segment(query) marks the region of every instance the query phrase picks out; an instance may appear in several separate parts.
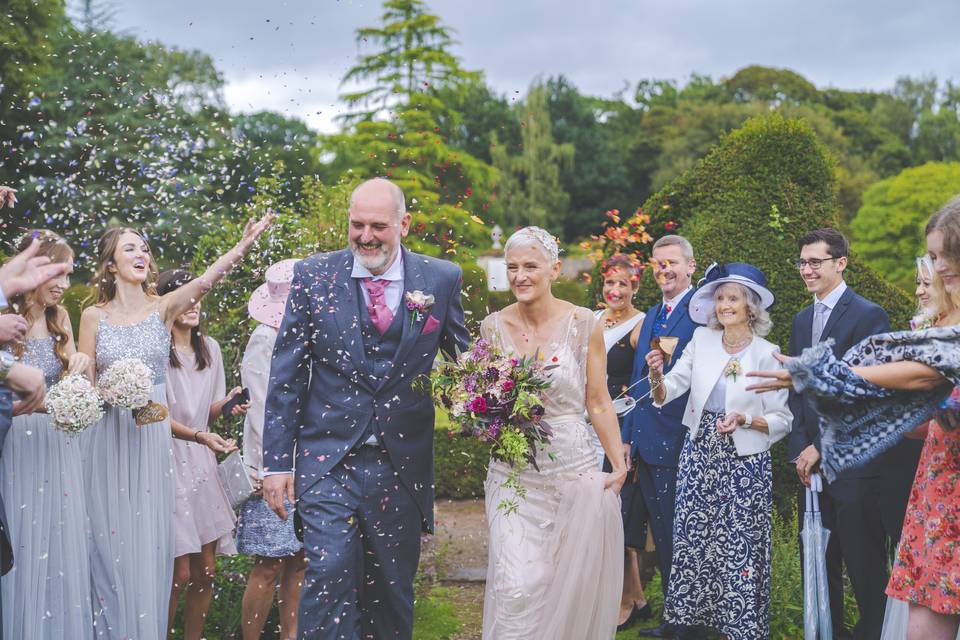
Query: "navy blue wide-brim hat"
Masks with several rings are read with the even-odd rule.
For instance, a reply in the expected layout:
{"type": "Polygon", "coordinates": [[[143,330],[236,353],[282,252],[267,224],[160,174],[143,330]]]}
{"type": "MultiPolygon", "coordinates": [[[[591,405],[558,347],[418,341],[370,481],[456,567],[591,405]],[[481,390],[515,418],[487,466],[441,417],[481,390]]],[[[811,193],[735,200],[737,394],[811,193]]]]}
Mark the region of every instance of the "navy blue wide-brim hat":
{"type": "Polygon", "coordinates": [[[714,262],[707,270],[703,278],[699,283],[689,305],[689,315],[694,322],[705,325],[711,312],[715,305],[714,299],[717,288],[726,283],[735,283],[743,285],[756,293],[760,298],[763,309],[769,308],[774,302],[774,295],[767,287],[767,279],[761,270],[754,266],[746,263],[729,263],[721,266],[714,262]]]}

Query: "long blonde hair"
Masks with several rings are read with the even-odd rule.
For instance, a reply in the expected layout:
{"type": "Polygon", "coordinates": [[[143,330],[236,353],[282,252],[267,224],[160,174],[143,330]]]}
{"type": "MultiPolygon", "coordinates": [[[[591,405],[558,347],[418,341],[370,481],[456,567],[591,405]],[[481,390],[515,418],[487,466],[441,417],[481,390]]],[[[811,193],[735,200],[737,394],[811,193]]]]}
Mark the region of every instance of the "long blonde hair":
{"type": "MultiPolygon", "coordinates": [[[[960,272],[960,197],[955,197],[930,218],[925,229],[925,237],[935,231],[940,231],[943,236],[944,257],[948,261],[955,271],[960,272]]],[[[933,285],[937,317],[946,317],[960,307],[960,289],[952,293],[947,292],[941,279],[934,272],[933,285]]]]}
{"type": "MultiPolygon", "coordinates": [[[[72,263],[74,259],[74,252],[62,237],[51,231],[42,229],[35,229],[29,231],[21,237],[16,246],[16,252],[20,253],[28,248],[35,238],[39,241],[40,246],[36,255],[49,258],[52,263],[72,263]]],[[[54,339],[54,351],[64,370],[68,368],[69,359],[65,353],[70,336],[63,320],[68,317],[66,309],[63,305],[57,304],[44,308],[43,313],[49,335],[54,339]]],[[[25,317],[29,315],[29,309],[36,303],[34,292],[12,296],[10,301],[12,309],[25,317]]],[[[25,346],[24,342],[19,342],[14,345],[13,352],[18,359],[23,357],[25,346]]]]}
{"type": "Polygon", "coordinates": [[[127,232],[137,235],[148,248],[148,273],[147,278],[142,285],[143,290],[149,295],[155,295],[155,286],[159,273],[147,240],[138,230],[128,227],[116,227],[108,230],[100,238],[97,245],[97,266],[91,284],[97,291],[96,304],[103,304],[112,300],[116,294],[116,277],[114,273],[110,272],[109,267],[114,264],[114,256],[118,246],[120,237],[127,232]]]}

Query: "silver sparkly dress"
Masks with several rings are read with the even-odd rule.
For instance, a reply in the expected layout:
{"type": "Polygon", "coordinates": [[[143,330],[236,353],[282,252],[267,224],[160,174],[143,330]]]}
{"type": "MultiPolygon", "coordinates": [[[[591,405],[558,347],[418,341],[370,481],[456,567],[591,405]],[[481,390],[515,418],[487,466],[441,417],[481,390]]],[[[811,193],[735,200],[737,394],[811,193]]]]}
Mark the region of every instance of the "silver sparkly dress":
{"type": "MultiPolygon", "coordinates": [[[[107,406],[104,418],[83,433],[84,480],[91,533],[91,567],[93,598],[93,615],[96,637],[110,639],[163,640],[166,636],[168,608],[173,568],[174,481],[172,476],[171,433],[169,420],[138,427],[130,409],[107,406]]],[[[96,335],[96,367],[99,376],[115,362],[125,358],[138,358],[150,367],[154,375],[153,401],[166,404],[165,375],[170,345],[170,332],[156,312],[141,322],[133,325],[113,325],[101,320],[96,335]]]]}
{"type": "MultiPolygon", "coordinates": [[[[14,417],[0,457],[0,483],[15,560],[14,568],[0,579],[3,613],[3,637],[25,640],[93,639],[90,584],[80,436],[65,433],[54,428],[46,412],[14,417]]],[[[63,369],[54,351],[53,337],[27,340],[23,362],[43,371],[48,387],[57,382],[63,369]]]]}

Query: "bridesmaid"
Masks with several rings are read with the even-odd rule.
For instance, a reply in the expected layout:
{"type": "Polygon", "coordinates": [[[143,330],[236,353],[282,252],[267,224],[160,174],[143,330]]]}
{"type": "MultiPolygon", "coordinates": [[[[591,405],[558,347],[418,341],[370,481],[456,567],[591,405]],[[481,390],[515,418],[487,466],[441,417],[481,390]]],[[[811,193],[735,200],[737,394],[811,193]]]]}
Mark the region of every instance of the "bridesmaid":
{"type": "MultiPolygon", "coordinates": [[[[636,260],[624,254],[615,254],[604,263],[602,293],[605,308],[597,312],[597,318],[602,323],[607,356],[607,385],[611,398],[617,399],[629,387],[640,330],[645,314],[633,306],[633,299],[639,288],[640,270],[636,260]]],[[[638,551],[646,546],[646,512],[642,496],[629,476],[621,491],[622,513],[624,517],[624,581],[617,630],[622,631],[632,626],[639,620],[652,619],[652,611],[645,597],[640,572],[638,551]]],[[[596,432],[592,432],[601,461],[605,458],[596,432]]]]}
{"type": "MultiPolygon", "coordinates": [[[[55,429],[47,413],[14,416],[0,459],[0,479],[10,537],[17,560],[13,569],[1,579],[3,619],[2,637],[29,640],[73,638],[92,640],[89,568],[86,543],[84,496],[79,437],[55,429]]],[[[57,382],[63,372],[82,373],[87,369],[89,358],[76,350],[70,320],[66,310],[60,303],[69,284],[74,254],[64,240],[52,232],[38,230],[27,233],[18,244],[16,252],[24,251],[36,236],[41,244],[37,255],[49,258],[51,262],[71,265],[69,271],[28,294],[12,298],[9,305],[25,318],[28,326],[25,343],[17,344],[12,351],[18,359],[43,371],[47,387],[57,382]]]]}
{"type": "MultiPolygon", "coordinates": [[[[232,555],[236,550],[233,543],[234,513],[217,475],[216,452],[227,452],[236,448],[232,440],[225,440],[208,429],[208,422],[219,417],[224,404],[241,390],[238,386],[226,397],[224,368],[218,342],[203,334],[200,325],[200,300],[174,321],[167,375],[167,397],[173,435],[178,439],[173,442],[175,493],[175,560],[168,623],[171,629],[182,590],[188,585],[184,613],[184,640],[200,640],[204,622],[212,600],[217,553],[232,555]]],[[[164,296],[194,280],[196,276],[183,270],[173,270],[160,274],[157,286],[157,295],[164,296]]],[[[232,415],[243,415],[247,405],[238,405],[232,411],[232,415]]]]}
{"type": "MultiPolygon", "coordinates": [[[[130,410],[108,406],[105,417],[83,435],[84,483],[91,530],[91,565],[95,630],[99,638],[115,639],[160,640],[165,637],[174,557],[174,481],[172,473],[171,432],[169,420],[137,427],[130,410]]],[[[112,228],[99,239],[97,267],[93,283],[98,292],[98,303],[82,312],[79,349],[92,358],[91,378],[123,358],[139,358],[153,370],[153,402],[166,403],[165,373],[170,347],[170,330],[174,321],[219,282],[245,254],[274,218],[269,213],[257,222],[248,222],[240,242],[208,268],[202,277],[160,298],[153,288],[158,273],[145,237],[131,228],[112,228]]]]}

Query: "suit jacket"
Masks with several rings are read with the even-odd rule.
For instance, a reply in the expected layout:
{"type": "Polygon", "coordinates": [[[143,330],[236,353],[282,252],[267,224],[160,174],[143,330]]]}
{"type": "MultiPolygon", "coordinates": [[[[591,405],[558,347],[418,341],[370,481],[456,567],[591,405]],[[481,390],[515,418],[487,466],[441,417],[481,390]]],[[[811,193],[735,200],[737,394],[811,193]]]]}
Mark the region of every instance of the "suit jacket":
{"type": "MultiPolygon", "coordinates": [[[[621,435],[622,442],[632,442],[632,451],[639,454],[650,465],[677,467],[686,429],[681,423],[687,400],[686,393],[660,408],[654,407],[649,393],[648,370],[645,358],[650,349],[655,320],[661,309],[662,302],[648,309],[640,331],[631,380],[631,384],[637,383],[631,390],[631,396],[638,400],[636,408],[624,418],[621,435]]],[[[663,368],[667,373],[680,359],[679,354],[684,350],[698,325],[690,319],[688,311],[689,302],[693,294],[691,289],[669,316],[666,328],[661,335],[680,338],[672,361],[663,368]]]]}
{"type": "Polygon", "coordinates": [[[417,320],[401,301],[397,314],[404,314],[402,337],[388,375],[374,380],[363,364],[366,358],[359,317],[362,303],[352,279],[353,256],[349,250],[314,255],[296,264],[285,313],[274,349],[265,413],[263,471],[291,471],[295,467],[296,494],[301,496],[341,461],[370,426],[385,449],[403,485],[410,491],[420,510],[425,530],[433,530],[433,461],[434,405],[428,392],[413,388],[411,383],[419,376],[429,374],[439,348],[450,354],[466,348],[469,340],[461,300],[462,270],[452,263],[403,250],[405,292],[420,291],[435,296],[434,305],[417,320]],[[424,330],[430,316],[436,329],[424,330]]]}
{"type": "MultiPolygon", "coordinates": [[[[13,567],[13,553],[8,534],[8,528],[2,496],[0,496],[0,575],[7,573],[13,567]]],[[[0,451],[1,451],[12,423],[12,391],[4,384],[0,382],[0,451]]]]}
{"type": "MultiPolygon", "coordinates": [[[[760,394],[745,389],[750,382],[744,374],[748,371],[778,369],[783,367],[773,356],[780,348],[757,335],[740,358],[742,374],[725,381],[725,409],[764,418],[768,424],[768,433],[753,429],[738,429],[731,434],[739,456],[761,453],[788,434],[791,428],[792,415],[788,407],[789,392],[785,390],[760,394]]],[[[686,346],[679,361],[664,378],[667,403],[684,394],[689,394],[682,422],[690,431],[692,439],[697,436],[704,407],[730,359],[722,344],[722,331],[699,326],[686,346]]]]}
{"type": "MultiPolygon", "coordinates": [[[[888,315],[881,307],[857,294],[849,286],[832,311],[823,330],[821,340],[834,339],[833,350],[837,358],[841,358],[846,351],[866,337],[890,330],[888,315]]],[[[812,444],[821,451],[819,416],[810,399],[790,391],[790,408],[794,417],[793,426],[788,443],[788,458],[793,460],[808,446],[812,444]]],[[[795,356],[811,345],[814,305],[810,304],[794,317],[789,344],[789,354],[795,356]]],[[[861,477],[877,475],[884,464],[880,461],[886,456],[880,456],[872,462],[860,468],[852,470],[840,477],[861,477]]]]}

